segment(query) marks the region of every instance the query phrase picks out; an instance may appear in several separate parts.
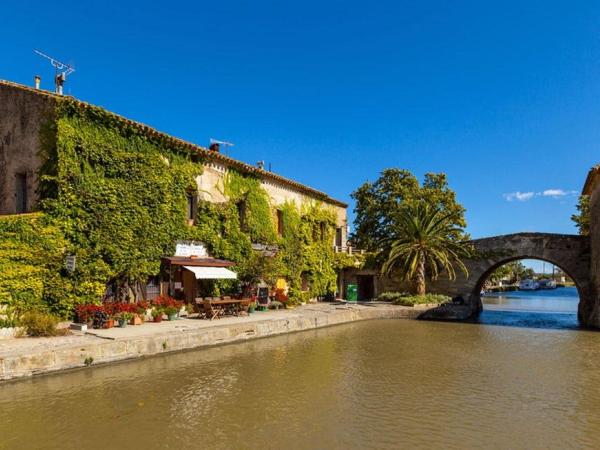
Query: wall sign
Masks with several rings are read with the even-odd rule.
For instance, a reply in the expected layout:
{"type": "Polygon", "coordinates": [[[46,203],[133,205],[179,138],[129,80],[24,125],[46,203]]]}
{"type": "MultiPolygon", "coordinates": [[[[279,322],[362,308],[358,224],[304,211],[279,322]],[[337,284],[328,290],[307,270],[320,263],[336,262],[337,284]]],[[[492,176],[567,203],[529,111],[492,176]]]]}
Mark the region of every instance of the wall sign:
{"type": "Polygon", "coordinates": [[[65,266],[66,268],[69,273],[73,273],[75,271],[76,265],[76,256],[74,255],[67,255],[65,261],[65,266]]]}
{"type": "Polygon", "coordinates": [[[200,242],[188,241],[177,241],[176,245],[176,249],[175,256],[184,257],[189,257],[193,256],[198,257],[208,257],[208,253],[206,248],[204,244],[200,242]]]}

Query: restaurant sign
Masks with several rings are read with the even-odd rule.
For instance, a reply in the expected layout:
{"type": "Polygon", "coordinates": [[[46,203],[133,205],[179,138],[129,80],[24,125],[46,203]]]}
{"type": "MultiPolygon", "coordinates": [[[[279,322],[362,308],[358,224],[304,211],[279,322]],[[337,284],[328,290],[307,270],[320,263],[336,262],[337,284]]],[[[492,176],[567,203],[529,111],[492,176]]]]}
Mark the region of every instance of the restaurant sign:
{"type": "Polygon", "coordinates": [[[204,243],[200,242],[190,241],[177,241],[176,245],[176,249],[175,256],[182,257],[209,257],[208,253],[204,243]]]}

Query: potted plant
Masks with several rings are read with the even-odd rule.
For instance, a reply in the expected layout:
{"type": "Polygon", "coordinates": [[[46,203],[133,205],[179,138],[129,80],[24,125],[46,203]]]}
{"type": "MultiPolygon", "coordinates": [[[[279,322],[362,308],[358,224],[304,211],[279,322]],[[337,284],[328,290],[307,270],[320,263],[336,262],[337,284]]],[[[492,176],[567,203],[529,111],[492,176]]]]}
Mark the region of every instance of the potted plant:
{"type": "Polygon", "coordinates": [[[162,320],[163,312],[161,308],[156,307],[152,310],[151,314],[155,323],[159,323],[163,321],[162,320]]]}
{"type": "Polygon", "coordinates": [[[171,321],[176,320],[178,316],[179,309],[178,307],[173,305],[174,306],[167,306],[164,311],[167,316],[168,316],[168,320],[171,321]]]}
{"type": "Polygon", "coordinates": [[[120,312],[115,316],[118,322],[119,327],[121,328],[125,328],[128,322],[133,318],[133,314],[129,312],[120,312]]]}
{"type": "Polygon", "coordinates": [[[255,312],[256,308],[256,304],[254,303],[250,303],[248,307],[248,313],[250,314],[255,312]]]}

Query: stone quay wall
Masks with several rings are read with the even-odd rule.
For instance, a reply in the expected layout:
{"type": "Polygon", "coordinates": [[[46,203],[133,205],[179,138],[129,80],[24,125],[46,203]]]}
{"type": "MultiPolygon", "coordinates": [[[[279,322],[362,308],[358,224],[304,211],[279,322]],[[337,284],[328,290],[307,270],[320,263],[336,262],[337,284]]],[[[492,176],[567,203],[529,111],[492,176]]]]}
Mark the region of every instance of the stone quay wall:
{"type": "Polygon", "coordinates": [[[67,336],[63,338],[30,338],[14,339],[14,346],[5,340],[0,347],[0,380],[18,379],[36,375],[168,353],[238,342],[365,320],[378,319],[402,319],[417,318],[424,310],[389,305],[363,306],[357,305],[336,307],[329,305],[311,305],[294,310],[265,313],[264,318],[248,317],[226,319],[210,322],[203,320],[187,319],[160,324],[148,324],[136,327],[132,326],[122,329],[101,330],[97,335],[85,334],[67,336]]]}

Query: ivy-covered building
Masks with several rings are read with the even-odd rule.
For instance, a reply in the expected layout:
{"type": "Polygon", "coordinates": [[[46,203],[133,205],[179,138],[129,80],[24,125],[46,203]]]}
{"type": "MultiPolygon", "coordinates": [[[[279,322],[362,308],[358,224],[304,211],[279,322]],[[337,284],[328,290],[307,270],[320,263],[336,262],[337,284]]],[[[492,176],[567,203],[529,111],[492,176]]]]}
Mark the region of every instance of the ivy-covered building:
{"type": "MultiPolygon", "coordinates": [[[[292,302],[331,295],[342,290],[338,285],[340,270],[357,263],[347,250],[347,205],[315,189],[266,170],[231,158],[218,151],[187,142],[74,98],[0,80],[0,304],[34,303],[65,316],[76,302],[100,300],[105,294],[107,284],[117,287],[115,295],[128,298],[145,297],[150,286],[165,290],[165,261],[172,262],[177,242],[190,241],[203,243],[211,257],[234,262],[239,282],[245,285],[262,282],[285,289],[292,302]],[[76,270],[65,270],[64,261],[67,255],[76,256],[76,270]]],[[[224,280],[211,286],[216,292],[231,288],[232,280],[224,280]]]]}

